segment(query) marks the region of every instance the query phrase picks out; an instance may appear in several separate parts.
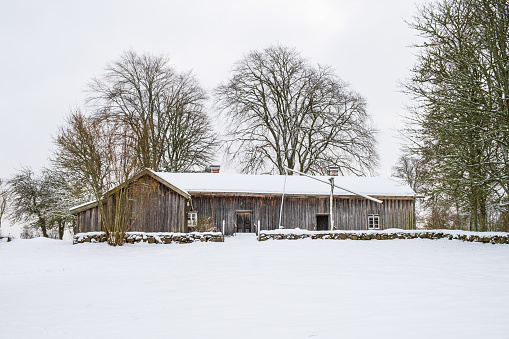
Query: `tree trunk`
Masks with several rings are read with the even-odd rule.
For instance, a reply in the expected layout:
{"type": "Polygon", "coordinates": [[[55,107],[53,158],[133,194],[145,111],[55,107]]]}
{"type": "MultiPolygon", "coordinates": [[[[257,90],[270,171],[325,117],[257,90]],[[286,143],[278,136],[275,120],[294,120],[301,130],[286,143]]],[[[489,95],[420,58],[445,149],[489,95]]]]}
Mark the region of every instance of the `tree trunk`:
{"type": "Polygon", "coordinates": [[[487,221],[487,216],[486,199],[482,198],[481,198],[479,202],[479,211],[478,215],[479,221],[479,231],[484,232],[488,231],[487,226],[488,222],[487,221]]]}
{"type": "Polygon", "coordinates": [[[41,226],[41,230],[43,234],[44,237],[49,238],[47,231],[47,229],[45,223],[42,223],[41,226]]]}
{"type": "Polygon", "coordinates": [[[470,202],[470,231],[478,232],[477,213],[477,203],[476,199],[472,199],[471,197],[470,202]]]}
{"type": "Polygon", "coordinates": [[[58,235],[60,240],[64,239],[63,238],[64,233],[65,223],[61,221],[61,222],[58,223],[58,235]]]}

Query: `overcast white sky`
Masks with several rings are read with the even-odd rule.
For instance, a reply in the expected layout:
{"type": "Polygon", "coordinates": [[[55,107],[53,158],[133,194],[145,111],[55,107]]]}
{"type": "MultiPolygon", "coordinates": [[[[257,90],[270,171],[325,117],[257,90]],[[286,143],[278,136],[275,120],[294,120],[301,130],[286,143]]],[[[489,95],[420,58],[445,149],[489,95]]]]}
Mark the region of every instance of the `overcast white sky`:
{"type": "Polygon", "coordinates": [[[294,47],[313,62],[332,66],[339,76],[367,99],[369,111],[375,124],[381,132],[378,139],[381,162],[378,175],[388,176],[398,157],[400,144],[396,130],[402,126],[401,118],[407,98],[400,91],[398,81],[406,78],[414,61],[409,45],[417,39],[404,20],[410,21],[415,11],[415,3],[410,0],[320,0],[298,1],[283,0],[161,1],[154,0],[134,1],[46,1],[0,0],[0,177],[9,177],[24,165],[37,169],[48,164],[52,146],[52,138],[72,108],[82,105],[86,84],[91,78],[100,74],[107,62],[117,59],[126,49],[168,55],[174,67],[180,71],[193,70],[204,87],[210,90],[226,79],[234,62],[253,49],[261,49],[272,44],[280,44],[294,47]]]}

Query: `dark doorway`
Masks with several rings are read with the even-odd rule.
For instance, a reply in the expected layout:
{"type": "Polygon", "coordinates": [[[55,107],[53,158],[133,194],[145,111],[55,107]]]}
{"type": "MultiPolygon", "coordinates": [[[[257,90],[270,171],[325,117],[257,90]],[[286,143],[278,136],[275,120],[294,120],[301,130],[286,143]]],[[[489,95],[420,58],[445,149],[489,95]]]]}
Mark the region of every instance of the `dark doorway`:
{"type": "Polygon", "coordinates": [[[240,233],[251,233],[252,231],[252,216],[251,212],[237,212],[237,232],[240,233]]]}
{"type": "Polygon", "coordinates": [[[327,231],[329,228],[329,215],[316,215],[317,225],[316,229],[318,230],[316,231],[327,231]]]}

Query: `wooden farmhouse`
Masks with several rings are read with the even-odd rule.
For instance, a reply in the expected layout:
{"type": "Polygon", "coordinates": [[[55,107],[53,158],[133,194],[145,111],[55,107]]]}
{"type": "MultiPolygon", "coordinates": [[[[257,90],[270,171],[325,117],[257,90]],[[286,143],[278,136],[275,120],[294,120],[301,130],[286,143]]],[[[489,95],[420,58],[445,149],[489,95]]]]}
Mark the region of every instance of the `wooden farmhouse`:
{"type": "MultiPolygon", "coordinates": [[[[335,229],[342,230],[362,230],[396,228],[407,229],[415,229],[415,194],[409,186],[395,178],[367,177],[326,176],[309,177],[297,175],[250,175],[223,173],[214,170],[209,173],[176,173],[156,172],[146,169],[134,177],[134,184],[150,188],[150,193],[141,199],[135,199],[130,231],[155,232],[187,232],[193,230],[199,220],[206,220],[220,231],[224,228],[226,236],[236,233],[255,232],[259,221],[261,230],[272,230],[280,227],[313,230],[330,230],[332,221],[335,229]],[[327,184],[332,177],[335,185],[331,198],[331,185],[327,184]],[[368,199],[372,197],[381,200],[382,204],[368,199]],[[326,181],[321,182],[312,178],[326,181]]],[[[101,231],[101,222],[96,201],[71,208],[71,213],[77,216],[76,233],[82,232],[101,231]]]]}

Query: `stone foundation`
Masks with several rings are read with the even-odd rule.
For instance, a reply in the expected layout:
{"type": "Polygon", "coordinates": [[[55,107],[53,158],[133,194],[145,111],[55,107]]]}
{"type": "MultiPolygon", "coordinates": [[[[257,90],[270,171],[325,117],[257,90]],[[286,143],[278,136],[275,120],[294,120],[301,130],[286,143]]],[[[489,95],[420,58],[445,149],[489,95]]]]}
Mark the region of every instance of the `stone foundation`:
{"type": "MultiPolygon", "coordinates": [[[[162,233],[128,232],[126,235],[126,243],[130,244],[141,243],[163,244],[178,243],[180,244],[185,243],[190,243],[199,241],[204,242],[223,242],[224,238],[220,232],[207,232],[201,233],[197,232],[185,233],[162,233]]],[[[99,243],[108,241],[104,232],[90,232],[88,233],[78,233],[73,238],[73,244],[84,243],[99,243]]]]}
{"type": "Polygon", "coordinates": [[[353,240],[380,240],[403,239],[439,239],[458,240],[470,242],[476,242],[496,244],[509,244],[509,233],[494,232],[487,233],[460,231],[437,230],[433,231],[429,230],[416,230],[412,231],[396,230],[364,231],[310,231],[295,229],[283,229],[285,230],[265,231],[261,231],[258,239],[259,241],[274,240],[318,239],[353,240]]]}

